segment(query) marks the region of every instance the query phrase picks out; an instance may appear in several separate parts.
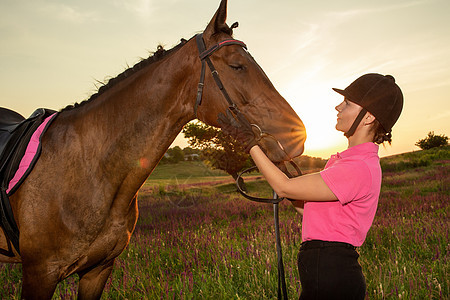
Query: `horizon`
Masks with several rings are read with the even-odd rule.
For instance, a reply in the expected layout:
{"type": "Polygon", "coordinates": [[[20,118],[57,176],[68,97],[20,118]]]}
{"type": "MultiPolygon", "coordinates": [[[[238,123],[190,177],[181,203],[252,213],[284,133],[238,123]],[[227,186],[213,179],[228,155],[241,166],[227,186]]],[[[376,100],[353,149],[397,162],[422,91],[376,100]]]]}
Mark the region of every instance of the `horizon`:
{"type": "MultiPolygon", "coordinates": [[[[281,0],[275,3],[268,0],[230,1],[228,3],[228,25],[238,20],[240,25],[234,32],[234,38],[245,41],[250,52],[268,76],[278,91],[288,102],[304,122],[308,134],[304,155],[326,158],[347,148],[347,138],[335,130],[336,112],[333,108],[342,101],[342,97],[333,91],[333,87],[344,88],[361,75],[371,72],[393,75],[403,91],[405,102],[402,114],[393,129],[392,146],[380,147],[380,157],[421,150],[414,144],[432,131],[439,135],[450,133],[450,63],[447,58],[450,48],[450,22],[446,14],[450,9],[450,2],[445,0],[387,1],[378,2],[349,0],[341,2],[301,3],[290,0],[281,0]]],[[[0,50],[0,92],[1,106],[12,109],[27,117],[39,106],[58,110],[70,104],[83,101],[95,92],[95,83],[121,74],[128,65],[132,66],[161,43],[168,50],[182,38],[187,39],[204,29],[217,9],[220,1],[193,0],[188,3],[179,0],[163,1],[143,0],[80,2],[39,0],[33,2],[7,1],[0,3],[0,27],[2,31],[2,46],[0,50]]],[[[181,133],[170,147],[188,145],[181,133]]]]}

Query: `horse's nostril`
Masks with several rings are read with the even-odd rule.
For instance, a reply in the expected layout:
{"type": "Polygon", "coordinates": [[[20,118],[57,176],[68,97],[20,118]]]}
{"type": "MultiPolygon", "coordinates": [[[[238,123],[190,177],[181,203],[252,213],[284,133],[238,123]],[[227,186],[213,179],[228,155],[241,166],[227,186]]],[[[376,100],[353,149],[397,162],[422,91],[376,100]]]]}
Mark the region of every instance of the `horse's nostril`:
{"type": "Polygon", "coordinates": [[[291,133],[297,134],[301,134],[305,131],[300,128],[295,127],[291,129],[291,133]]]}

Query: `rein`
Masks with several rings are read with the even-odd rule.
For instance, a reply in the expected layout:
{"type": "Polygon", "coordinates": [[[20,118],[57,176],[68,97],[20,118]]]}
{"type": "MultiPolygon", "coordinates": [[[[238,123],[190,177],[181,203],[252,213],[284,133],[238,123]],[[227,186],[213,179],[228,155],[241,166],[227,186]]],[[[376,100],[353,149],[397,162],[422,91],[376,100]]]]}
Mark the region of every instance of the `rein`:
{"type": "MultiPolygon", "coordinates": [[[[238,45],[247,50],[246,44],[241,41],[233,39],[227,39],[222,41],[208,49],[207,49],[203,38],[203,34],[198,34],[196,37],[196,41],[199,52],[199,57],[202,63],[200,79],[198,84],[196,100],[194,110],[196,118],[197,116],[198,105],[201,105],[203,92],[206,68],[207,63],[216,83],[222,93],[228,104],[228,110],[230,110],[233,115],[241,114],[240,110],[232,100],[225,88],[219,76],[218,72],[215,68],[210,58],[211,54],[225,46],[234,45],[238,45]]],[[[239,184],[242,175],[257,168],[258,167],[254,166],[245,170],[239,174],[236,180],[238,191],[246,198],[252,201],[263,203],[272,203],[274,210],[274,218],[276,237],[276,244],[278,263],[278,299],[287,299],[287,291],[282,257],[281,242],[279,230],[279,225],[278,204],[286,198],[279,198],[277,194],[273,191],[273,198],[266,198],[254,197],[245,193],[239,184]]],[[[250,124],[259,131],[259,139],[266,138],[272,138],[277,142],[281,150],[289,157],[281,143],[271,134],[263,132],[259,126],[255,124],[250,124]]],[[[279,165],[279,168],[290,177],[294,177],[288,172],[286,165],[279,165]]],[[[291,158],[290,162],[300,176],[301,175],[301,171],[291,158]]]]}
{"type": "MultiPolygon", "coordinates": [[[[264,203],[273,203],[274,218],[274,222],[276,238],[277,264],[278,262],[278,299],[282,299],[287,300],[287,290],[285,277],[284,266],[282,255],[281,242],[279,226],[279,209],[278,204],[286,199],[292,201],[288,198],[280,198],[273,190],[273,198],[269,198],[255,197],[250,195],[246,193],[239,183],[241,180],[243,174],[250,172],[258,168],[257,166],[253,166],[241,172],[236,179],[236,184],[237,188],[241,195],[250,200],[255,202],[264,203]]],[[[294,176],[288,171],[286,166],[284,164],[278,166],[289,178],[294,176]]],[[[298,166],[291,160],[290,162],[297,172],[298,176],[301,176],[302,174],[298,166]]]]}

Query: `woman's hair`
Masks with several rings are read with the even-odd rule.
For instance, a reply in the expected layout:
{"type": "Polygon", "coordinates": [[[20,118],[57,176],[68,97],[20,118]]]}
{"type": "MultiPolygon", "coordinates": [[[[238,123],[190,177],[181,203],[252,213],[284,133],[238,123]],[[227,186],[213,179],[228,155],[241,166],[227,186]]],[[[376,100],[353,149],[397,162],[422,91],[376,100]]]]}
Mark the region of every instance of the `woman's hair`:
{"type": "Polygon", "coordinates": [[[391,144],[392,140],[392,136],[390,132],[389,133],[385,131],[385,130],[381,125],[379,121],[375,119],[373,123],[372,132],[374,133],[373,142],[377,144],[381,144],[386,141],[390,144],[391,144]]]}

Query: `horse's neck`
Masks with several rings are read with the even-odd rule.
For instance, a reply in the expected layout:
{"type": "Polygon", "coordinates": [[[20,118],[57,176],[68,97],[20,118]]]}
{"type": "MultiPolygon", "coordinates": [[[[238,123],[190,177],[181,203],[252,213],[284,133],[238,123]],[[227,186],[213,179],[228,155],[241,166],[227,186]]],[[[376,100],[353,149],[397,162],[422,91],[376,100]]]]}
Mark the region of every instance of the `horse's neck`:
{"type": "Polygon", "coordinates": [[[139,187],[150,173],[173,141],[184,125],[192,119],[196,84],[193,74],[193,60],[181,58],[186,55],[186,45],[179,50],[160,61],[148,66],[110,88],[96,99],[80,108],[78,113],[74,113],[73,119],[80,132],[81,138],[88,142],[81,146],[91,148],[81,150],[98,156],[100,165],[115,166],[113,172],[123,173],[119,181],[128,180],[139,187]]]}

